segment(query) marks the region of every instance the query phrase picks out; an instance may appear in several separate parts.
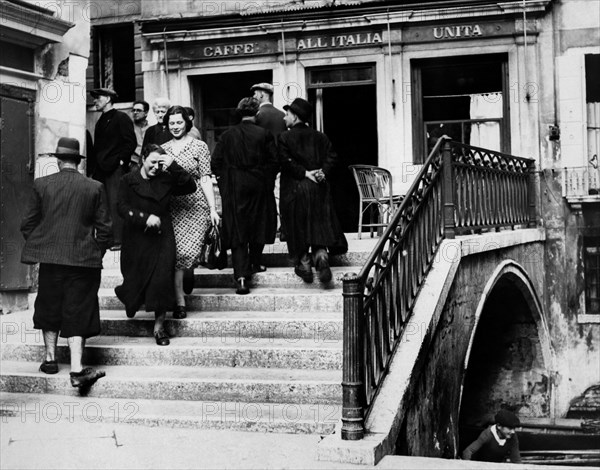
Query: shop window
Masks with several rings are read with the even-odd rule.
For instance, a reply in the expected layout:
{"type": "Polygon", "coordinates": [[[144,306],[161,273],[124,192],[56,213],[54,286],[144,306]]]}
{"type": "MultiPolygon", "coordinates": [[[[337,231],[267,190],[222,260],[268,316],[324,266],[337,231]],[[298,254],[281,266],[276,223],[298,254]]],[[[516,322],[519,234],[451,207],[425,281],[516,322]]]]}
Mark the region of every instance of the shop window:
{"type": "Polygon", "coordinates": [[[507,54],[491,54],[478,56],[466,56],[421,60],[411,62],[412,72],[413,140],[414,153],[413,158],[414,163],[423,163],[440,136],[447,135],[453,139],[466,144],[504,152],[510,152],[509,129],[509,107],[507,89],[507,54]]]}
{"type": "Polygon", "coordinates": [[[34,50],[30,48],[4,41],[0,41],[0,49],[2,52],[0,55],[0,66],[4,66],[29,72],[34,72],[34,50]]]}
{"type": "Polygon", "coordinates": [[[135,76],[134,53],[134,32],[132,23],[127,25],[99,27],[94,29],[94,37],[96,65],[95,70],[95,86],[112,88],[117,92],[120,102],[135,101],[135,76]]]}

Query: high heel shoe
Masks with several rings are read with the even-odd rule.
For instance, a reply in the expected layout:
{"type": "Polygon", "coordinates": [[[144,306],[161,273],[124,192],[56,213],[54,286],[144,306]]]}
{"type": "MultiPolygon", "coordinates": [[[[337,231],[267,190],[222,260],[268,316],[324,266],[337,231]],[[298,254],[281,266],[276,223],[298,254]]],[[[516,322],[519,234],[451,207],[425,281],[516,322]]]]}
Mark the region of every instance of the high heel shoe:
{"type": "Polygon", "coordinates": [[[173,314],[173,318],[176,319],[185,319],[187,316],[186,307],[177,305],[174,307],[173,314]]]}
{"type": "Polygon", "coordinates": [[[170,344],[170,341],[169,336],[164,329],[161,329],[153,333],[156,341],[156,344],[160,346],[166,346],[170,344]]]}
{"type": "Polygon", "coordinates": [[[249,293],[249,289],[247,285],[248,282],[246,278],[242,277],[239,277],[237,281],[237,285],[236,294],[241,295],[245,295],[249,293]]]}

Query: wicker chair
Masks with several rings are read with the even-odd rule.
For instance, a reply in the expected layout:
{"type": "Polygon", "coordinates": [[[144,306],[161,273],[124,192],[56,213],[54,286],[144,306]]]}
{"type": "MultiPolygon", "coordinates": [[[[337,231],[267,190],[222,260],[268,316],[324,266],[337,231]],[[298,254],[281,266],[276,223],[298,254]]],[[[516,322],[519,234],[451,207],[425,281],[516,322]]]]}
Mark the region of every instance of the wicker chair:
{"type": "Polygon", "coordinates": [[[359,193],[359,214],[358,237],[360,240],[363,229],[369,227],[371,238],[375,228],[380,235],[383,227],[387,226],[396,207],[402,201],[402,196],[394,196],[393,192],[392,177],[389,171],[380,167],[368,165],[350,165],[359,193]],[[363,217],[367,211],[370,219],[368,223],[363,223],[363,217]]]}

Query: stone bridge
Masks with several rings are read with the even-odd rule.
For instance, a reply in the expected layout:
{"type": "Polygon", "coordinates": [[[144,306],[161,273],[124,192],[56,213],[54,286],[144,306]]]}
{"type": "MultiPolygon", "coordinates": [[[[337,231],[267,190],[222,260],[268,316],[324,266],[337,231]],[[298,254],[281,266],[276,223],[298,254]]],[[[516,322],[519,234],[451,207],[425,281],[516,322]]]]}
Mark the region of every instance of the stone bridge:
{"type": "Polygon", "coordinates": [[[366,418],[364,440],[341,440],[339,431],[321,441],[318,454],[320,459],[374,465],[385,455],[393,453],[436,457],[455,458],[461,449],[461,438],[466,439],[471,428],[482,425],[501,405],[517,409],[520,416],[547,417],[551,414],[555,362],[541,300],[544,289],[544,231],[534,228],[464,236],[442,242],[414,306],[413,313],[390,363],[389,370],[366,418]]]}

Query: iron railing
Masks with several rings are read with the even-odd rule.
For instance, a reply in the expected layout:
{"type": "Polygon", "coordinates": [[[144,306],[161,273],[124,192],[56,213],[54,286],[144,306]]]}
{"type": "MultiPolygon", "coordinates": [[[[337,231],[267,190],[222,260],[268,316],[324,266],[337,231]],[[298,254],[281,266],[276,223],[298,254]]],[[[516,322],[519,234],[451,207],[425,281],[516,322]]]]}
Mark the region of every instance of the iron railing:
{"type": "Polygon", "coordinates": [[[455,142],[443,136],[436,144],[359,274],[348,274],[343,278],[344,314],[342,440],[359,440],[364,436],[364,423],[378,390],[387,372],[391,359],[411,316],[416,298],[442,240],[465,232],[519,225],[535,225],[534,170],[533,161],[455,142]]]}

